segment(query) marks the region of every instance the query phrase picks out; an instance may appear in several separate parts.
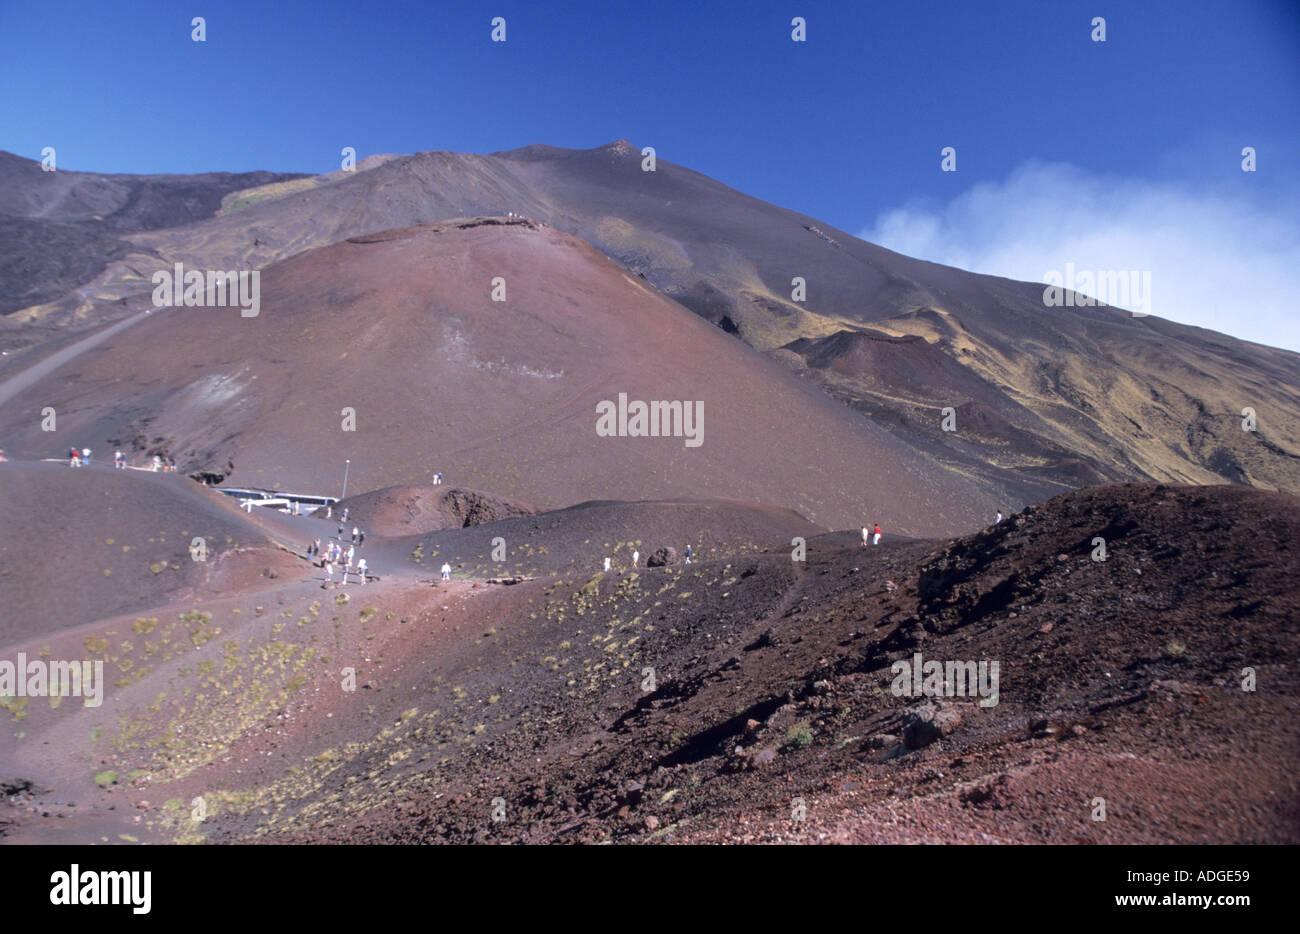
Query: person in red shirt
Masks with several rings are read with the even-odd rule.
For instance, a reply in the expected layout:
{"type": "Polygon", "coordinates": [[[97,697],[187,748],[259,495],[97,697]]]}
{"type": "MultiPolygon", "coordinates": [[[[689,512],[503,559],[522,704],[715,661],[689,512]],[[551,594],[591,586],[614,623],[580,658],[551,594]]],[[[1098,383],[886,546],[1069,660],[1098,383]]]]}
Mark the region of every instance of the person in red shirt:
{"type": "Polygon", "coordinates": [[[881,539],[882,533],[881,529],[878,523],[874,525],[873,532],[873,545],[879,544],[881,539]]]}

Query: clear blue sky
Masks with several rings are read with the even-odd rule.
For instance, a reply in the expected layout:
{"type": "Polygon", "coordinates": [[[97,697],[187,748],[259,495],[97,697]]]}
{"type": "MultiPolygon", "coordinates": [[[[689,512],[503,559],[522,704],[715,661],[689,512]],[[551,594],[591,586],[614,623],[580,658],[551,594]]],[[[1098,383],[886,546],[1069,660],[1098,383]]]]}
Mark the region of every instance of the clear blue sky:
{"type": "Polygon", "coordinates": [[[949,198],[983,179],[1001,179],[1027,159],[1068,162],[1090,171],[1158,177],[1173,158],[1182,176],[1222,175],[1245,140],[1295,162],[1300,111],[1300,2],[1164,2],[1041,0],[1006,2],[560,2],[222,2],[0,2],[0,147],[33,158],[55,145],[61,169],[143,173],[262,169],[316,172],[336,169],[342,146],[354,145],[360,155],[440,149],[483,153],[538,142],[585,148],[623,137],[766,200],[797,209],[854,232],[905,198],[949,198]],[[937,172],[941,146],[958,147],[958,173],[937,172]],[[808,42],[791,42],[790,19],[799,14],[808,20],[808,42]],[[490,19],[507,17],[507,43],[489,42],[490,19]],[[1107,43],[1088,41],[1094,15],[1107,17],[1107,43]],[[190,18],[206,17],[207,42],[192,43],[190,18]]]}

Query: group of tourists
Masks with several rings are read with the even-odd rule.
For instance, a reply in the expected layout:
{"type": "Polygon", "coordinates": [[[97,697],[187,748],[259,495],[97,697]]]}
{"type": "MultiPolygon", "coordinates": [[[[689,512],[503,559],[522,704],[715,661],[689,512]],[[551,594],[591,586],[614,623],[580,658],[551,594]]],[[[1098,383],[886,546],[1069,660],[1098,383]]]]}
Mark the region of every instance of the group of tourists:
{"type": "MultiPolygon", "coordinates": [[[[80,467],[89,466],[91,459],[91,449],[87,448],[78,449],[73,447],[68,450],[69,467],[80,467]]],[[[170,457],[155,455],[152,459],[152,471],[157,472],[177,472],[176,461],[170,457]]],[[[113,460],[114,469],[125,470],[128,466],[128,457],[126,453],[119,449],[114,451],[113,460]]]]}
{"type": "Polygon", "coordinates": [[[324,570],[324,587],[333,581],[336,564],[341,571],[341,583],[346,587],[350,573],[357,575],[364,586],[367,580],[368,566],[365,557],[357,557],[357,550],[364,542],[365,534],[355,525],[351,531],[351,539],[346,548],[343,547],[345,526],[339,525],[338,535],[323,546],[320,539],[316,539],[306,547],[307,557],[324,570]]]}

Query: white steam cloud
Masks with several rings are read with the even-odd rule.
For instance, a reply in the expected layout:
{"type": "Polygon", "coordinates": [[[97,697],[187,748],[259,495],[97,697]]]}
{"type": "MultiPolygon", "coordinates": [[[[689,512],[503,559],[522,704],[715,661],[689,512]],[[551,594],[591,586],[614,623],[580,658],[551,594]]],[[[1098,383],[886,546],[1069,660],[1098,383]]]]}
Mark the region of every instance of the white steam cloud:
{"type": "Polygon", "coordinates": [[[1295,291],[1300,282],[1300,212],[1282,202],[1261,206],[1236,197],[1194,190],[1182,184],[1096,176],[1070,165],[1027,163],[1002,183],[980,183],[938,209],[915,203],[883,213],[860,237],[903,254],[973,271],[1027,281],[1043,282],[1049,271],[1063,272],[1069,262],[1078,270],[1150,271],[1151,277],[1150,314],[1182,323],[1205,327],[1259,343],[1300,351],[1300,308],[1295,291]]]}

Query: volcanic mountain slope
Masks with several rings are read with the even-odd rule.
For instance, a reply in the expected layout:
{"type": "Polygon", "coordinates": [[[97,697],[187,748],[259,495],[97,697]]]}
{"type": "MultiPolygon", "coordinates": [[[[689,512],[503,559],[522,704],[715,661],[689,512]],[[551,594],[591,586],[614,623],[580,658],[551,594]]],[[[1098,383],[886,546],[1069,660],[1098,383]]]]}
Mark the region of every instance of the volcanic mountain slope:
{"type": "Polygon", "coordinates": [[[453,483],[550,508],[596,498],[647,499],[687,496],[735,499],[794,509],[817,523],[840,528],[875,521],[902,534],[942,534],[986,523],[997,509],[1038,499],[1057,487],[986,469],[977,458],[938,463],[671,301],[579,240],[548,227],[489,218],[454,221],[362,237],[293,258],[264,272],[260,315],[244,318],[236,308],[174,308],[156,313],[49,373],[12,399],[0,414],[0,442],[16,456],[53,456],[59,452],[37,416],[47,405],[58,411],[58,437],[176,455],[183,471],[229,478],[230,485],[327,491],[341,481],[343,460],[350,457],[352,483],[363,488],[426,484],[440,471],[453,483]],[[597,432],[598,405],[617,405],[623,395],[630,402],[681,402],[681,416],[658,437],[608,437],[597,432]],[[501,282],[506,301],[493,301],[494,280],[501,282]]]}
{"type": "MultiPolygon", "coordinates": [[[[105,603],[105,617],[77,626],[55,617],[0,648],[0,662],[28,659],[90,659],[104,664],[104,689],[98,706],[58,697],[0,696],[0,785],[8,790],[0,811],[0,837],[29,841],[152,839],[175,822],[174,805],[205,794],[217,814],[244,799],[229,790],[250,779],[293,780],[289,762],[306,750],[329,761],[334,743],[352,759],[366,743],[375,711],[338,703],[385,694],[385,700],[409,701],[373,681],[383,670],[424,681],[415,700],[443,691],[449,719],[463,700],[459,680],[498,677],[472,658],[478,647],[458,644],[462,622],[478,628],[483,618],[506,618],[492,607],[515,607],[510,587],[492,587],[460,577],[435,587],[406,540],[370,535],[360,550],[374,572],[366,585],[353,575],[351,588],[331,585],[296,549],[267,576],[247,561],[202,588],[159,590],[156,604],[121,615],[105,603]],[[355,670],[360,694],[338,692],[341,666],[355,670]],[[147,786],[128,812],[117,805],[147,786]],[[458,681],[441,689],[439,671],[458,681]]],[[[445,548],[470,555],[478,546],[480,528],[509,541],[510,557],[555,586],[564,586],[560,574],[576,572],[588,579],[601,562],[600,536],[623,536],[615,551],[636,534],[661,547],[694,540],[707,553],[762,547],[822,531],[792,512],[735,503],[701,501],[662,503],[592,503],[544,515],[480,526],[446,531],[436,538],[445,548]]],[[[334,522],[230,510],[241,537],[330,536],[334,522]]],[[[102,471],[118,489],[114,504],[181,484],[202,499],[209,494],[181,477],[102,471]]],[[[65,475],[88,484],[95,468],[52,474],[52,465],[35,465],[43,480],[65,475]]],[[[219,563],[248,549],[217,541],[211,559],[219,563]]],[[[522,685],[497,709],[514,711],[534,688],[522,685]]],[[[74,536],[65,546],[93,552],[96,547],[74,536]]],[[[58,577],[60,587],[84,588],[84,580],[58,577]]],[[[501,567],[483,552],[484,563],[497,575],[501,567]]],[[[549,695],[549,679],[535,689],[549,695]]]]}
{"type": "Polygon", "coordinates": [[[222,206],[224,196],[249,189],[310,177],[266,172],[144,176],[117,174],[111,175],[63,170],[43,171],[41,164],[0,150],[0,300],[0,316],[59,299],[92,280],[114,261],[149,263],[149,259],[131,254],[149,253],[126,239],[128,235],[144,231],[176,227],[211,218],[222,206]]]}
{"type": "Polygon", "coordinates": [[[146,609],[168,600],[214,593],[237,581],[260,580],[266,586],[292,562],[268,534],[242,520],[234,503],[180,475],[116,470],[106,464],[74,469],[65,464],[9,462],[0,465],[0,548],[0,646],[22,639],[69,629],[107,616],[146,609]],[[203,560],[195,560],[191,548],[196,537],[204,539],[203,560]]]}
{"type": "Polygon", "coordinates": [[[428,756],[424,769],[382,768],[383,745],[325,779],[310,820],[290,819],[288,835],[278,835],[249,807],[231,829],[279,840],[596,842],[611,841],[1096,842],[1296,842],[1300,837],[1296,773],[1300,739],[1294,719],[1300,634],[1294,627],[1300,505],[1293,497],[1231,489],[1141,485],[1094,488],[1031,508],[996,529],[945,545],[919,543],[867,550],[834,536],[813,541],[806,570],[781,553],[593,579],[581,587],[520,585],[507,592],[536,615],[528,638],[515,626],[475,639],[492,674],[456,682],[488,728],[472,727],[469,751],[456,730],[433,735],[386,703],[395,746],[428,756]],[[998,660],[1001,672],[993,693],[951,699],[895,696],[895,661],[998,660]],[[492,696],[517,699],[520,682],[553,681],[551,701],[533,701],[497,726],[492,696]],[[1096,537],[1107,537],[1107,560],[1093,560],[1096,537]],[[499,666],[509,657],[520,663],[504,679],[499,666]]]}
{"type": "Polygon", "coordinates": [[[536,146],[488,155],[444,153],[370,157],[357,171],[263,185],[228,196],[224,214],[177,228],[130,235],[139,255],[113,262],[73,296],[23,311],[26,327],[10,333],[10,347],[47,337],[41,325],[139,310],[153,270],[179,261],[198,268],[247,269],[359,234],[458,216],[519,212],[581,237],[685,306],[795,368],[834,395],[912,439],[962,460],[973,453],[992,464],[1069,487],[1102,479],[1149,479],[1211,483],[1225,480],[1273,489],[1300,490],[1300,362],[1296,355],[1109,307],[1044,307],[1043,286],[978,275],[894,254],[808,217],[760,201],[664,159],[646,173],[639,149],[622,140],[589,151],[536,146]],[[891,377],[900,370],[940,376],[938,383],[891,377]],[[1242,408],[1255,409],[1257,431],[1241,431],[1242,408]],[[957,409],[954,432],[941,429],[944,408],[957,409]],[[792,300],[794,277],[805,280],[806,300],[792,300]]]}
{"type": "MultiPolygon", "coordinates": [[[[731,504],[604,504],[439,533],[448,552],[477,549],[454,539],[499,532],[517,548],[518,523],[543,520],[545,550],[528,558],[545,577],[501,587],[466,578],[440,584],[398,568],[363,587],[323,589],[310,572],[261,592],[234,590],[79,627],[42,640],[54,659],[90,648],[109,663],[111,688],[101,708],[6,701],[0,747],[11,785],[37,789],[8,797],[0,831],[18,840],[537,842],[1296,842],[1299,838],[1296,590],[1300,505],[1293,497],[1238,488],[1141,485],[1095,487],[1033,507],[990,530],[952,542],[894,541],[863,549],[849,532],[808,537],[807,563],[791,561],[789,536],[811,530],[798,517],[731,504]],[[718,545],[696,564],[600,572],[596,531],[648,527],[646,546],[688,540],[702,525],[716,531],[718,545]],[[896,662],[998,662],[997,681],[973,679],[970,691],[937,697],[899,693],[896,662]],[[204,798],[205,819],[192,820],[194,798],[204,798]]],[[[38,639],[0,652],[37,651],[38,639]]]]}

